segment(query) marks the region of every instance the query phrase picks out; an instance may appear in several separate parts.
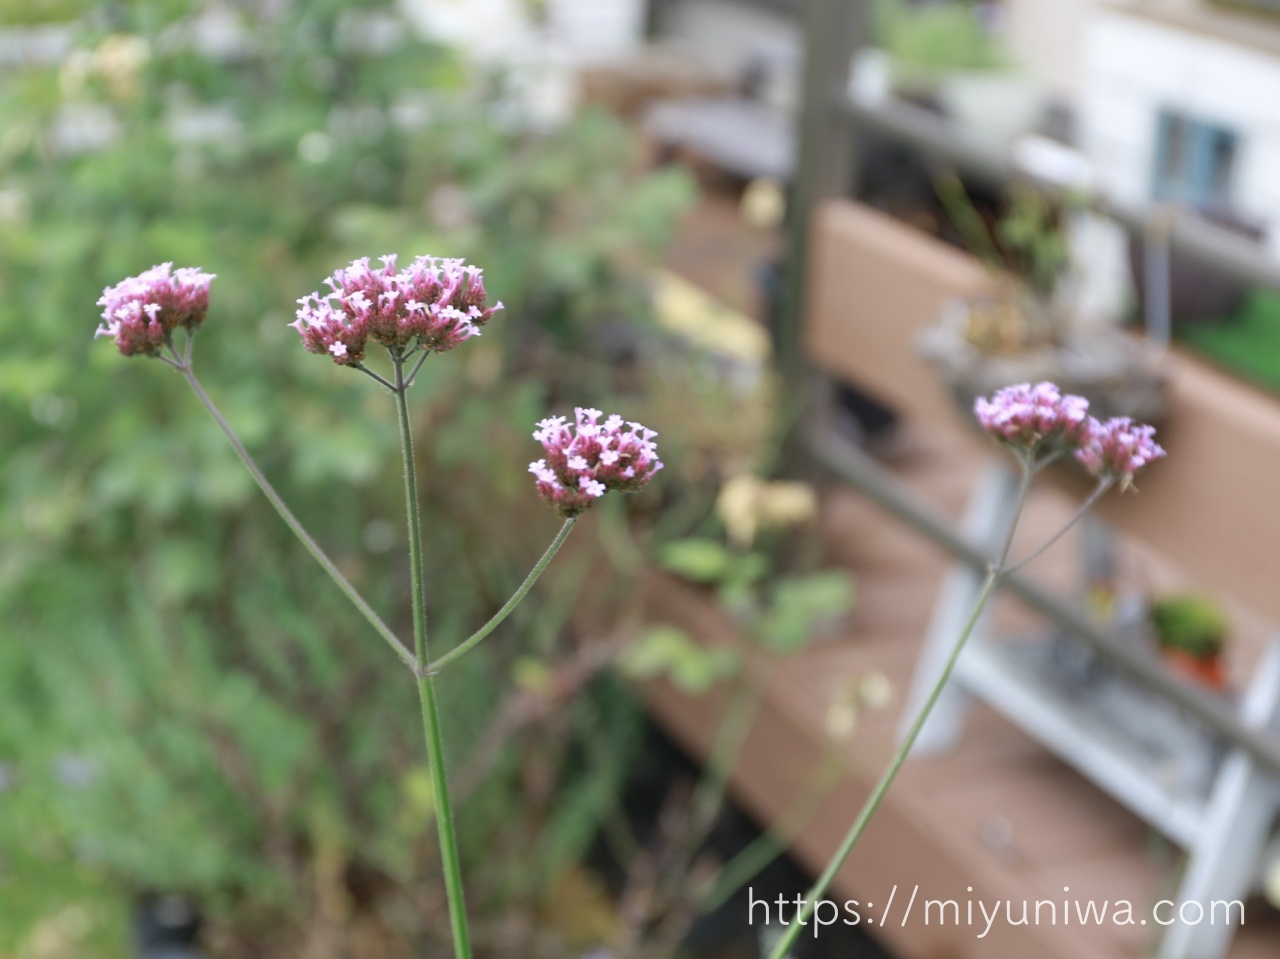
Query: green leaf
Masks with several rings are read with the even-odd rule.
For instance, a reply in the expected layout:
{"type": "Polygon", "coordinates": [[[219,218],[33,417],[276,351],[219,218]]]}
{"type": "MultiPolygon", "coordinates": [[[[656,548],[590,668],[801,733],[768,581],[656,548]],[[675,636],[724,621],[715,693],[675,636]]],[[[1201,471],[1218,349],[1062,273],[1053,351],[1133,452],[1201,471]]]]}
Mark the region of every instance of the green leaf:
{"type": "Polygon", "coordinates": [[[845,571],[829,570],[780,580],[775,587],[769,609],[758,623],[757,632],[762,644],[778,653],[793,653],[806,645],[816,628],[821,622],[842,616],[852,608],[855,595],[851,578],[845,571]]]}
{"type": "Polygon", "coordinates": [[[671,542],[664,547],[659,558],[663,568],[687,579],[700,583],[713,583],[725,578],[734,563],[734,556],[720,543],[709,539],[691,538],[671,542]]]}
{"type": "Polygon", "coordinates": [[[621,662],[623,671],[634,678],[647,680],[665,677],[683,691],[692,694],[703,693],[720,680],[732,675],[738,664],[738,656],[731,649],[703,647],[677,627],[662,624],[651,627],[625,653],[621,662]]]}

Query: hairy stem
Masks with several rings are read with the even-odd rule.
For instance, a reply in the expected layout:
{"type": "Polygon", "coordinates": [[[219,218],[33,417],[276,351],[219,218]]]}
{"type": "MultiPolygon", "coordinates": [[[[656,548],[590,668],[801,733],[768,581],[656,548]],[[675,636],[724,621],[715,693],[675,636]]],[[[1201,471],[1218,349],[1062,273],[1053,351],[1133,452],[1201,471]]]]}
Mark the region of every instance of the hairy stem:
{"type": "Polygon", "coordinates": [[[990,568],[969,616],[950,654],[938,679],[905,737],[844,838],[838,850],[805,898],[805,904],[771,954],[769,959],[784,959],[816,907],[816,901],[823,897],[860,838],[904,763],[948,681],[960,656],[1004,573],[1005,565],[1035,472],[1032,462],[1025,457],[1019,457],[1020,475],[1012,517],[999,552],[999,558],[990,568]]]}
{"type": "MultiPolygon", "coordinates": [[[[429,770],[432,782],[441,855],[456,959],[471,959],[471,949],[457,841],[448,786],[441,728],[433,676],[429,669],[422,668],[417,676],[429,770]]],[[[425,667],[429,661],[427,634],[421,525],[412,434],[407,401],[403,359],[394,356],[396,378],[395,389],[405,476],[405,490],[410,562],[412,610],[416,660],[425,667]]]]}
{"type": "Polygon", "coordinates": [[[459,658],[485,638],[504,621],[525,597],[566,541],[576,522],[576,517],[566,519],[556,537],[518,588],[499,611],[479,629],[464,641],[430,665],[429,672],[434,675],[439,673],[452,662],[459,658]]]}
{"type": "Polygon", "coordinates": [[[1111,486],[1113,481],[1109,478],[1103,477],[1090,495],[1062,528],[1027,556],[1015,564],[1007,568],[1006,573],[1015,572],[1028,564],[1042,554],[1055,543],[1073,527],[1111,486]]]}
{"type": "MultiPolygon", "coordinates": [[[[837,873],[851,853],[905,761],[950,677],[960,656],[996,587],[1008,572],[1007,562],[1016,527],[1026,501],[1031,480],[1038,471],[1037,465],[1025,458],[1020,458],[1021,473],[1013,516],[996,563],[991,566],[972,610],[942,672],[906,736],[827,867],[806,896],[805,905],[770,955],[770,959],[785,959],[805,923],[811,918],[817,901],[825,895],[837,873]]],[[[1014,568],[1019,568],[1039,555],[1072,527],[1110,486],[1112,481],[1104,479],[1064,527],[1014,568]]]]}
{"type": "Polygon", "coordinates": [[[395,393],[396,389],[395,385],[362,363],[358,363],[353,367],[374,380],[391,393],[395,393]]]}

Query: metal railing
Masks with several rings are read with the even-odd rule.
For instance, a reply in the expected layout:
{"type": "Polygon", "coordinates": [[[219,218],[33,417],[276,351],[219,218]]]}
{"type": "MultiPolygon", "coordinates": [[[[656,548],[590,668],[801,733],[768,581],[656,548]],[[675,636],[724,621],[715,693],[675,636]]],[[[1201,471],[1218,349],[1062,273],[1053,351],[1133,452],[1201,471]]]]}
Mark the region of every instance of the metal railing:
{"type": "MultiPolygon", "coordinates": [[[[1175,679],[1120,636],[1082,615],[1079,611],[1019,573],[1008,575],[1001,584],[1046,620],[1078,637],[1120,671],[1189,713],[1214,732],[1242,748],[1271,771],[1280,774],[1280,737],[1242,724],[1233,708],[1220,698],[1206,694],[1200,688],[1175,679]]],[[[948,520],[922,503],[915,495],[905,492],[895,474],[831,430],[818,427],[805,435],[806,447],[815,460],[855,487],[860,493],[979,573],[986,574],[992,559],[985,550],[962,537],[948,520]]]]}
{"type": "MultiPolygon", "coordinates": [[[[1032,183],[1051,196],[1062,194],[1062,187],[1018,166],[1009,153],[979,139],[941,115],[900,100],[888,99],[873,103],[846,97],[842,107],[856,128],[875,130],[915,147],[928,156],[954,164],[959,170],[992,183],[1004,184],[1016,179],[1032,183]]],[[[1170,248],[1230,276],[1280,290],[1280,262],[1266,248],[1195,216],[1164,205],[1138,205],[1097,192],[1089,195],[1089,206],[1144,238],[1167,234],[1170,248]]]]}
{"type": "MultiPolygon", "coordinates": [[[[910,145],[973,176],[1000,184],[1016,179],[1031,182],[1052,196],[1061,193],[1062,187],[1019,169],[1010,155],[973,137],[942,116],[891,98],[871,104],[852,100],[848,93],[848,64],[867,36],[866,4],[843,0],[810,0],[806,13],[806,63],[788,249],[788,293],[780,337],[781,366],[795,396],[801,392],[805,366],[801,353],[809,227],[813,210],[822,198],[843,194],[853,186],[849,172],[858,130],[872,129],[910,145]]],[[[1244,724],[1230,705],[1194,686],[1176,680],[1116,634],[1081,615],[1076,609],[1016,574],[1008,579],[1005,587],[1054,624],[1080,638],[1121,671],[1183,709],[1276,774],[1280,774],[1280,736],[1244,724]]],[[[1146,239],[1158,237],[1165,249],[1214,267],[1233,277],[1280,290],[1280,265],[1265,249],[1226,230],[1163,206],[1141,206],[1100,195],[1091,197],[1091,207],[1146,239]]],[[[990,558],[916,497],[904,490],[891,472],[829,431],[818,429],[803,435],[804,446],[818,462],[856,487],[861,493],[961,561],[984,573],[990,558]]]]}

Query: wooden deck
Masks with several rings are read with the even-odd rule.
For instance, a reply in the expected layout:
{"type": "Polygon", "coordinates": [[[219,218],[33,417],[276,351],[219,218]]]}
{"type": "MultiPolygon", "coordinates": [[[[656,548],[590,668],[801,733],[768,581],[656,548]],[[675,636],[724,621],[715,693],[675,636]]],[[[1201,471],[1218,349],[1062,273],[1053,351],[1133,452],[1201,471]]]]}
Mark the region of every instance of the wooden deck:
{"type": "MultiPolygon", "coordinates": [[[[944,756],[910,759],[835,887],[840,899],[859,899],[868,928],[905,959],[1135,959],[1153,954],[1161,930],[1150,918],[1154,903],[1175,893],[1182,853],[1004,718],[978,705],[956,750],[944,756]],[[1013,900],[1016,920],[1023,900],[1065,901],[1132,903],[1134,924],[1049,921],[1047,906],[1038,924],[995,923],[986,936],[978,905],[1013,900]],[[926,900],[957,900],[961,923],[939,924],[937,906],[927,922],[921,904],[926,900]],[[904,919],[905,902],[918,884],[916,911],[904,919]],[[975,926],[966,923],[972,900],[975,926]]],[[[760,823],[777,822],[792,805],[818,758],[827,754],[826,711],[832,696],[853,676],[883,672],[897,692],[889,709],[865,716],[849,749],[850,772],[792,844],[793,855],[815,873],[826,863],[893,751],[903,702],[947,562],[941,551],[845,487],[825,493],[824,520],[830,553],[858,577],[858,607],[847,632],[778,667],[755,661],[749,673],[768,693],[733,777],[734,797],[760,823]]],[[[1143,481],[1143,495],[1121,502],[1113,495],[1100,512],[1130,533],[1120,556],[1127,574],[1149,587],[1188,582],[1243,605],[1232,610],[1239,633],[1230,664],[1238,686],[1245,683],[1271,623],[1279,617],[1280,512],[1266,507],[1280,463],[1280,403],[1173,355],[1175,409],[1164,440],[1178,459],[1143,481]]],[[[902,485],[957,521],[990,451],[959,425],[950,400],[914,349],[915,331],[932,322],[943,299],[982,288],[988,279],[972,260],[845,204],[834,204],[819,217],[807,346],[818,367],[862,385],[910,416],[910,453],[893,464],[902,485]]],[[[718,696],[689,697],[660,682],[645,690],[654,716],[693,753],[705,756],[722,702],[718,696]]],[[[706,642],[722,641],[732,629],[698,593],[664,579],[653,586],[651,617],[677,622],[706,642]]],[[[1280,913],[1252,899],[1228,959],[1280,958],[1280,913]]],[[[1037,543],[1077,502],[1052,489],[1039,492],[1025,518],[1023,545],[1037,543]]],[[[1057,592],[1069,593],[1078,566],[1070,537],[1030,568],[1057,592]]],[[[1017,632],[1040,628],[1030,615],[1002,601],[995,628],[1017,632]]],[[[691,247],[704,258],[730,249],[699,236],[691,247]]],[[[696,256],[682,270],[699,280],[696,256]]]]}
{"type": "MultiPolygon", "coordinates": [[[[1180,855],[1129,812],[1012,725],[983,706],[977,706],[958,749],[948,755],[910,760],[837,883],[838,900],[859,899],[876,935],[906,959],[941,957],[984,959],[1134,959],[1151,954],[1160,930],[1150,919],[1152,905],[1174,892],[1180,855]],[[1055,925],[1044,906],[1040,925],[1011,926],[1000,920],[985,937],[978,904],[1008,901],[1019,919],[1022,901],[1053,900],[1060,914],[1055,925]],[[1062,900],[1098,902],[1131,901],[1134,925],[1063,923],[1062,900]],[[964,921],[972,899],[975,925],[939,925],[937,906],[925,924],[924,900],[957,900],[964,921]],[[874,929],[896,884],[895,904],[886,929],[874,929]],[[916,884],[920,887],[913,914],[904,918],[905,903],[916,884]]],[[[833,489],[826,496],[824,519],[833,551],[857,576],[859,604],[849,631],[776,668],[754,662],[752,678],[768,687],[766,702],[733,778],[735,800],[762,823],[775,822],[787,811],[826,746],[825,719],[829,701],[850,678],[877,671],[889,678],[897,693],[891,708],[865,716],[851,746],[850,773],[792,845],[798,859],[816,873],[825,863],[892,753],[902,702],[947,559],[936,548],[848,490],[833,489]]],[[[940,432],[919,438],[918,451],[899,471],[905,485],[957,517],[983,461],[970,445],[940,432]]],[[[697,755],[706,755],[720,703],[713,695],[693,699],[657,683],[647,693],[653,713],[671,734],[697,755]]],[[[710,642],[724,637],[730,628],[697,594],[665,581],[655,587],[654,615],[679,622],[710,642]]],[[[1252,900],[1230,959],[1273,959],[1280,954],[1280,915],[1252,900]]],[[[1048,492],[1036,499],[1024,525],[1028,541],[1055,525],[1070,504],[1048,492]]],[[[1036,563],[1040,574],[1062,587],[1074,566],[1073,545],[1068,539],[1036,563]]],[[[1000,608],[996,627],[1017,629],[1034,622],[1018,609],[1000,608]]]]}

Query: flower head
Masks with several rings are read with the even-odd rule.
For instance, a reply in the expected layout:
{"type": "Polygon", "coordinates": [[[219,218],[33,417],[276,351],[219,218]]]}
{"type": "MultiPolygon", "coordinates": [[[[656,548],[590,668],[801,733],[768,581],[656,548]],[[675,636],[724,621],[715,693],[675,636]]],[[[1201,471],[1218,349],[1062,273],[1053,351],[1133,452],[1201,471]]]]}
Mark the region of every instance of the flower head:
{"type": "Polygon", "coordinates": [[[215,275],[202,272],[197,268],[173,268],[173,263],[163,263],[105,290],[97,305],[103,307],[103,322],[94,335],[112,337],[123,355],[158,355],[170,334],[181,325],[191,333],[202,324],[208,309],[209,284],[215,275]]]}
{"type": "Polygon", "coordinates": [[[609,490],[632,492],[642,489],[663,465],[657,457],[654,431],[634,422],[625,423],[620,416],[611,415],[600,424],[601,410],[577,408],[573,425],[563,415],[542,420],[532,437],[543,446],[547,456],[530,464],[529,471],[534,475],[539,495],[567,518],[582,513],[609,490]]]}
{"type": "Polygon", "coordinates": [[[319,291],[300,298],[294,326],[309,353],[328,354],[341,366],[361,363],[369,339],[395,351],[402,351],[414,344],[427,351],[444,352],[475,335],[495,311],[503,308],[500,302],[488,308],[481,270],[460,260],[420,256],[405,270],[398,270],[394,254],[380,257],[381,267],[371,266],[368,258],[358,259],[326,280],[330,291],[319,291]]]}
{"type": "Polygon", "coordinates": [[[1073,452],[1074,457],[1094,476],[1109,481],[1118,481],[1122,490],[1131,489],[1135,473],[1149,463],[1167,454],[1154,440],[1155,427],[1135,423],[1128,417],[1113,418],[1104,423],[1088,414],[1088,401],[1082,397],[1062,394],[1053,383],[1043,382],[1033,386],[1022,384],[1000,390],[990,399],[980,398],[975,401],[974,411],[979,423],[986,431],[1024,456],[1033,457],[1046,445],[1073,452]]]}
{"type": "Polygon", "coordinates": [[[1054,383],[1042,382],[1033,386],[1025,383],[1007,387],[996,392],[991,399],[980,397],[974,403],[974,413],[982,428],[997,439],[1018,451],[1032,455],[1045,444],[1060,443],[1070,448],[1079,447],[1089,438],[1092,420],[1088,415],[1088,400],[1072,394],[1063,395],[1054,383]]]}
{"type": "Polygon", "coordinates": [[[1167,452],[1154,440],[1155,430],[1151,425],[1136,424],[1128,417],[1117,417],[1102,423],[1092,418],[1089,436],[1075,453],[1075,457],[1092,475],[1105,479],[1118,480],[1121,491],[1132,488],[1135,473],[1147,464],[1165,456],[1167,452]]]}

